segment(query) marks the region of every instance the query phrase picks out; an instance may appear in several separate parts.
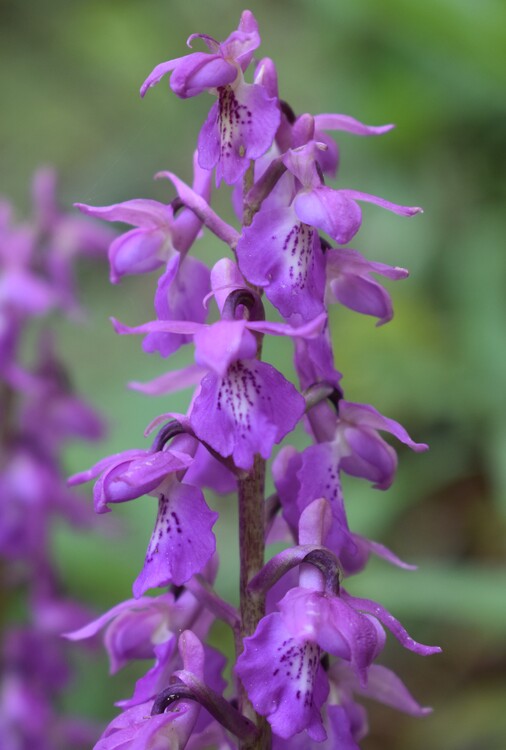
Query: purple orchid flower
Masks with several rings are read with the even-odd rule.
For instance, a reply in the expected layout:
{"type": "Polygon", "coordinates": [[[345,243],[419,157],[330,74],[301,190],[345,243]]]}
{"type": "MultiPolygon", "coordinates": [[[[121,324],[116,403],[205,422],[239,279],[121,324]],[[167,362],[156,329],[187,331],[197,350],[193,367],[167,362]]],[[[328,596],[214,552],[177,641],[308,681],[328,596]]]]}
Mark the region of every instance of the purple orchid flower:
{"type": "Polygon", "coordinates": [[[208,611],[203,611],[199,602],[189,591],[184,591],[177,599],[171,592],[155,597],[142,597],[125,601],[114,607],[105,614],[76,631],[65,635],[72,641],[93,638],[103,627],[105,630],[104,644],[109,656],[110,672],[114,674],[133,659],[154,659],[155,663],[144,676],[137,681],[132,699],[118,702],[124,709],[142,703],[153,697],[162,690],[171,674],[180,666],[177,657],[177,643],[179,635],[183,630],[190,629],[201,639],[205,638],[214,618],[208,611]]]}
{"type": "MultiPolygon", "coordinates": [[[[337,593],[329,589],[321,571],[305,563],[300,569],[299,586],[290,589],[278,605],[279,611],[265,616],[260,622],[254,634],[244,640],[244,650],[237,662],[236,670],[257,712],[267,717],[276,735],[286,740],[305,729],[312,740],[322,742],[328,737],[322,721],[321,709],[329,694],[329,681],[321,662],[322,652],[327,652],[349,665],[350,672],[362,689],[367,690],[369,669],[385,644],[385,625],[405,648],[422,655],[428,655],[440,652],[439,647],[426,646],[413,640],[399,622],[380,605],[370,600],[353,597],[343,590],[337,593]],[[271,672],[267,683],[265,674],[271,672]]],[[[302,513],[299,524],[299,535],[302,545],[320,544],[326,536],[331,522],[328,503],[321,499],[313,501],[302,513]]],[[[347,723],[351,716],[347,711],[338,721],[347,723]]]]}
{"type": "Polygon", "coordinates": [[[418,207],[407,207],[392,203],[376,196],[352,190],[334,190],[324,185],[317,168],[317,152],[326,146],[315,141],[310,141],[304,145],[289,151],[282,157],[284,165],[300,181],[302,188],[294,199],[294,209],[300,221],[315,227],[326,233],[341,245],[349,242],[358,231],[361,224],[361,212],[357,200],[372,203],[403,216],[411,216],[423,211],[418,207]]]}
{"type": "MultiPolygon", "coordinates": [[[[241,271],[250,282],[265,289],[268,298],[285,318],[298,314],[305,320],[311,319],[323,309],[326,263],[317,230],[324,231],[340,244],[350,241],[361,226],[361,213],[357,201],[373,202],[398,214],[411,216],[422,209],[399,206],[377,197],[351,190],[334,190],[323,185],[317,155],[324,145],[311,140],[303,145],[289,151],[279,158],[301,186],[288,206],[276,205],[262,208],[254,217],[251,225],[245,227],[237,245],[237,256],[241,271]]],[[[339,291],[339,283],[333,285],[338,293],[357,307],[376,310],[380,301],[385,308],[386,299],[366,302],[366,295],[372,296],[374,282],[367,283],[362,279],[365,273],[372,271],[401,277],[382,263],[374,267],[358,269],[359,261],[364,260],[359,255],[353,270],[348,266],[343,290],[339,291]],[[356,288],[353,295],[350,288],[353,281],[356,288]]],[[[336,271],[336,256],[328,264],[331,277],[331,288],[336,271]]],[[[382,310],[384,319],[390,310],[382,310]]],[[[344,261],[347,257],[345,252],[340,258],[344,261]]]]}
{"type": "MultiPolygon", "coordinates": [[[[137,227],[114,240],[109,248],[110,276],[111,283],[118,283],[122,275],[147,273],[159,268],[169,261],[176,250],[184,256],[195,240],[201,227],[201,223],[191,210],[183,210],[180,215],[175,216],[173,206],[146,199],[135,199],[118,204],[102,207],[94,207],[79,203],[75,204],[82,212],[94,217],[113,222],[122,222],[137,227]]],[[[193,185],[195,193],[208,201],[210,194],[210,178],[207,172],[199,168],[196,154],[194,154],[194,180],[193,185]]]]}
{"type": "Polygon", "coordinates": [[[398,567],[409,570],[416,568],[403,561],[385,546],[350,531],[347,518],[342,491],[338,475],[320,470],[317,453],[316,460],[310,451],[299,453],[291,446],[284,446],[277,455],[273,463],[272,472],[276,488],[283,510],[283,516],[294,538],[301,544],[305,543],[297,532],[304,514],[310,506],[320,498],[326,498],[329,502],[329,522],[320,542],[339,558],[345,576],[358,573],[364,568],[371,554],[375,555],[398,567]]]}
{"type": "MultiPolygon", "coordinates": [[[[200,706],[196,701],[180,701],[174,710],[151,716],[152,700],[128,709],[110,723],[93,750],[156,750],[162,746],[172,747],[184,750],[199,716],[200,706]]],[[[179,648],[184,668],[199,679],[204,681],[204,649],[197,637],[190,631],[186,630],[180,635],[179,648]]]]}
{"type": "Polygon", "coordinates": [[[277,100],[269,96],[263,85],[245,83],[243,73],[251,61],[254,51],[260,44],[257,23],[251,11],[244,11],[237,30],[221,43],[205,34],[193,34],[188,40],[188,47],[195,38],[201,38],[209,49],[208,53],[194,53],[162,63],[153,70],[141,87],[141,97],[152,86],[158,83],[167,73],[171,73],[170,86],[179,97],[188,98],[206,91],[218,94],[218,100],[212,107],[200,133],[198,143],[200,165],[209,171],[216,167],[216,182],[218,186],[223,178],[229,185],[237,182],[247,170],[251,159],[256,159],[266,152],[271,145],[279,123],[280,117],[277,100]]]}
{"type": "MultiPolygon", "coordinates": [[[[278,605],[278,612],[268,615],[261,620],[253,636],[245,639],[243,652],[237,662],[236,670],[257,712],[267,717],[276,735],[287,739],[306,729],[310,738],[318,742],[325,740],[327,736],[322,722],[321,709],[328,696],[329,683],[321,662],[322,652],[328,652],[349,662],[363,684],[367,682],[367,669],[382,649],[385,641],[384,632],[376,619],[359,613],[330,591],[326,591],[322,573],[311,565],[302,565],[298,587],[291,588],[278,605]],[[270,679],[266,686],[265,673],[270,673],[270,679]]],[[[302,544],[321,544],[331,522],[328,504],[323,500],[316,500],[305,509],[300,518],[299,535],[302,544]]]]}
{"type": "Polygon", "coordinates": [[[194,334],[195,358],[204,375],[198,392],[192,403],[189,419],[196,436],[205,442],[224,457],[232,456],[237,467],[247,469],[252,466],[255,453],[260,453],[265,459],[269,456],[273,446],[292,430],[306,409],[304,399],[288,381],[272,366],[255,359],[258,344],[255,334],[266,334],[309,337],[318,335],[327,317],[323,314],[306,325],[297,327],[275,322],[242,320],[222,320],[210,326],[201,324],[172,321],[156,321],[133,328],[114,322],[118,333],[147,333],[168,331],[173,333],[194,334]],[[276,392],[276,400],[270,395],[276,392]]]}
{"type": "Polygon", "coordinates": [[[341,398],[338,405],[339,411],[338,419],[331,411],[320,412],[320,416],[327,422],[319,428],[326,437],[324,441],[308,447],[303,453],[303,466],[298,475],[303,489],[306,481],[310,484],[316,482],[328,490],[321,493],[333,500],[340,492],[338,477],[341,470],[353,476],[368,479],[376,489],[386,490],[392,484],[397,466],[397,455],[395,450],[380,437],[377,431],[385,431],[393,434],[396,438],[416,452],[429,450],[426,444],[414,442],[404,428],[396,421],[383,416],[372,406],[348,402],[341,398]]]}
{"type": "Polygon", "coordinates": [[[123,502],[149,494],[158,498],[158,513],[153,533],[147,549],[144,567],[134,583],[133,591],[135,597],[140,597],[147,589],[173,583],[180,585],[202,570],[215,551],[215,538],[211,529],[219,516],[208,508],[201,490],[178,480],[178,474],[183,474],[193,460],[192,456],[175,450],[130,450],[109,457],[100,461],[88,471],[75,475],[69,479],[69,484],[74,485],[99,477],[94,488],[95,510],[99,513],[107,512],[109,503],[123,502]]]}

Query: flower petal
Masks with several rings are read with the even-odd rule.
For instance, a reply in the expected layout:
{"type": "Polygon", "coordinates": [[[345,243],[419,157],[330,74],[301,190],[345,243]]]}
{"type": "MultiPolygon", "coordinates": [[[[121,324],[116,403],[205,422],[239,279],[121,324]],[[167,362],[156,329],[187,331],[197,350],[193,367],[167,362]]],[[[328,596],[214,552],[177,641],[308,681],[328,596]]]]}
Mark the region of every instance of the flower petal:
{"type": "Polygon", "coordinates": [[[155,67],[143,83],[140,90],[141,97],[143,98],[149,88],[155,85],[168,73],[174,70],[181,62],[185,60],[188,56],[184,56],[177,58],[161,63],[155,67]]]}
{"type": "Polygon", "coordinates": [[[416,452],[422,452],[428,450],[428,446],[423,443],[417,443],[413,441],[405,429],[399,423],[394,420],[384,416],[370,405],[349,402],[343,399],[339,404],[339,410],[340,418],[347,423],[379,430],[387,431],[416,452]]]}
{"type": "Polygon", "coordinates": [[[139,391],[151,395],[164,395],[185,388],[192,387],[201,381],[202,377],[207,373],[207,368],[203,368],[194,364],[179,370],[172,370],[152,380],[143,383],[134,381],[129,383],[129,387],[133,390],[139,391]]]}
{"type": "Polygon", "coordinates": [[[187,98],[195,96],[205,91],[218,88],[233,83],[237,76],[237,68],[218,54],[195,52],[181,59],[175,68],[170,80],[170,86],[173,92],[180,98],[187,98]]]}
{"type": "Polygon", "coordinates": [[[356,201],[361,201],[375,204],[385,209],[404,216],[411,216],[419,213],[423,213],[423,209],[420,207],[408,207],[393,203],[377,196],[353,190],[346,190],[348,189],[339,191],[344,195],[356,201]]]}
{"type": "Polygon", "coordinates": [[[181,585],[201,571],[214,553],[216,546],[216,540],[211,529],[219,515],[209,509],[202,493],[198,488],[186,484],[172,482],[166,494],[160,494],[158,514],[154,530],[147,551],[144,567],[134,583],[133,592],[135,597],[139,597],[149,589],[174,584],[181,585]]]}
{"type": "Polygon", "coordinates": [[[310,320],[323,310],[324,275],[325,261],[317,231],[299,220],[293,208],[278,207],[270,210],[262,210],[255,215],[251,226],[245,227],[236,249],[239,266],[245,277],[253,284],[265,288],[266,296],[285,318],[297,313],[301,315],[303,320],[310,320]]]}
{"type": "Polygon", "coordinates": [[[280,442],[285,435],[293,429],[304,412],[305,401],[291,384],[272,366],[255,360],[239,360],[230,367],[223,379],[211,373],[203,379],[200,392],[195,399],[190,415],[190,421],[196,435],[225,457],[232,455],[237,466],[246,469],[252,468],[254,453],[259,453],[265,458],[269,457],[274,444],[280,442]]]}
{"type": "Polygon", "coordinates": [[[221,320],[197,332],[195,336],[195,360],[198,365],[209,368],[220,377],[224,377],[230,365],[239,359],[246,359],[253,358],[256,354],[258,346],[255,336],[247,330],[247,320],[221,320]]]}
{"type": "Polygon", "coordinates": [[[315,116],[315,127],[322,130],[343,131],[362,136],[379,135],[386,133],[393,129],[396,125],[390,124],[379,126],[368,126],[352,117],[347,115],[339,114],[332,114],[320,114],[315,116]]]}
{"type": "Polygon", "coordinates": [[[213,107],[199,135],[198,147],[199,151],[199,161],[202,167],[210,169],[216,166],[216,183],[218,186],[223,178],[227,184],[233,184],[241,178],[247,169],[251,159],[256,159],[264,154],[271,146],[280,120],[280,115],[276,99],[270,98],[263,87],[255,84],[241,83],[235,87],[227,86],[220,89],[218,102],[213,107]]]}
{"type": "MultiPolygon", "coordinates": [[[[168,262],[166,271],[159,279],[154,303],[157,316],[159,320],[177,320],[204,323],[207,313],[202,301],[210,289],[210,271],[206,265],[192,256],[185,256],[182,260],[180,254],[176,252],[168,262]]],[[[151,333],[143,340],[143,349],[147,352],[158,351],[162,357],[167,357],[185,344],[192,342],[192,334],[181,335],[170,333],[151,333]]]]}
{"type": "Polygon", "coordinates": [[[171,238],[167,230],[161,229],[148,230],[144,229],[134,229],[116,238],[111,245],[109,251],[110,273],[110,279],[112,283],[117,283],[123,275],[130,275],[148,273],[162,266],[173,250],[171,238]]]}
{"type": "Polygon", "coordinates": [[[166,226],[172,221],[172,211],[171,207],[150,199],[133,199],[122,203],[99,207],[90,206],[85,204],[75,203],[74,206],[84,213],[91,216],[108,221],[125,223],[137,227],[148,229],[154,229],[162,226],[166,226]]]}
{"type": "Polygon", "coordinates": [[[254,635],[244,639],[244,650],[237,662],[236,671],[243,684],[256,711],[267,718],[277,736],[287,739],[306,729],[311,739],[320,742],[327,738],[321,719],[320,710],[328,694],[328,681],[320,663],[320,650],[316,644],[294,636],[286,626],[284,619],[278,612],[266,616],[260,622],[254,635]]]}

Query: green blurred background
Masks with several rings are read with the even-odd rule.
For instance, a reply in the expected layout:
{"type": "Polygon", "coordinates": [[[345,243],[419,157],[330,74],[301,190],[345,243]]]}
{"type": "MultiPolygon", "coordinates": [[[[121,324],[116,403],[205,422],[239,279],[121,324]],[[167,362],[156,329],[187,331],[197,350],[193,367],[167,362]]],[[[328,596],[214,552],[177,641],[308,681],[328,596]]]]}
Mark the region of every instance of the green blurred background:
{"type": "MultiPolygon", "coordinates": [[[[416,439],[430,442],[431,452],[416,457],[401,448],[398,481],[388,493],[379,493],[356,481],[345,482],[350,519],[354,529],[386,544],[421,568],[415,573],[401,572],[375,561],[349,588],[387,604],[419,640],[442,645],[445,654],[423,661],[390,642],[382,660],[397,670],[421,702],[435,707],[434,715],[418,721],[370,704],[371,734],[362,746],[367,750],[503,750],[506,745],[506,578],[505,574],[506,456],[505,374],[506,266],[504,261],[506,5],[502,0],[351,0],[264,0],[249,3],[259,22],[263,42],[260,53],[276,59],[281,95],[298,112],[344,112],[371,124],[396,123],[398,129],[382,138],[366,139],[340,134],[341,164],[338,185],[377,194],[396,202],[423,206],[426,214],[408,220],[365,206],[363,228],[353,246],[372,259],[409,267],[411,278],[391,287],[396,315],[390,324],[377,330],[372,320],[341,309],[331,311],[337,366],[343,373],[347,398],[368,402],[405,425],[416,439]]],[[[154,184],[152,174],[168,168],[190,180],[190,154],[211,100],[205,96],[184,102],[169,94],[165,81],[140,101],[138,86],[156,63],[184,54],[187,35],[203,31],[222,40],[236,25],[243,6],[235,0],[37,0],[0,0],[0,193],[11,196],[23,214],[29,211],[28,186],[35,167],[53,163],[61,175],[61,197],[65,206],[77,201],[99,205],[136,197],[173,198],[169,184],[154,184]]],[[[127,279],[115,288],[108,285],[106,265],[82,264],[81,298],[90,315],[78,332],[67,321],[54,320],[77,388],[105,413],[111,427],[106,445],[70,445],[66,459],[69,473],[86,467],[106,453],[144,445],[143,428],[159,412],[185,409],[190,394],[152,399],[125,390],[128,379],[145,380],[164,371],[164,361],[141,353],[139,339],[116,338],[107,320],[111,314],[130,324],[151,319],[155,276],[127,279]]],[[[109,536],[78,536],[60,528],[55,534],[55,550],[69,589],[100,611],[129,596],[131,582],[139,570],[155,514],[154,500],[146,498],[115,510],[116,525],[99,523],[109,536]]],[[[104,659],[79,655],[80,678],[67,702],[104,721],[113,715],[112,702],[130,694],[136,669],[109,680],[104,659]]],[[[218,525],[218,537],[226,542],[218,588],[226,597],[235,598],[236,576],[233,499],[209,501],[226,512],[218,525]]],[[[290,367],[290,347],[277,344],[269,350],[279,367],[290,367]]],[[[200,242],[200,256],[213,261],[222,250],[212,238],[200,242]]],[[[175,355],[174,367],[190,361],[191,350],[175,355]]]]}

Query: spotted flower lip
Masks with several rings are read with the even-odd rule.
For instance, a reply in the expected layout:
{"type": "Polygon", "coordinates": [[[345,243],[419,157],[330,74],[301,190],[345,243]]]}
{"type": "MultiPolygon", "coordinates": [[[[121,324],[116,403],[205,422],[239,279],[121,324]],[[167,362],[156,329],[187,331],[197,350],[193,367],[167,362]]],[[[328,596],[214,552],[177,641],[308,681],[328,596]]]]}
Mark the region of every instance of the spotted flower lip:
{"type": "Polygon", "coordinates": [[[269,364],[253,359],[241,359],[234,362],[221,378],[212,371],[204,377],[190,412],[190,421],[196,435],[224,457],[232,456],[236,467],[248,470],[253,466],[254,457],[258,452],[265,460],[270,456],[273,446],[281,441],[294,428],[306,409],[304,399],[282,374],[269,364]]]}
{"type": "Polygon", "coordinates": [[[320,662],[320,650],[316,643],[294,637],[279,612],[265,616],[260,622],[254,635],[244,640],[244,650],[236,663],[236,672],[245,688],[257,712],[267,717],[276,735],[287,739],[306,729],[310,738],[319,742],[327,738],[322,724],[320,711],[328,695],[328,681],[320,662]]]}
{"type": "Polygon", "coordinates": [[[213,105],[199,134],[198,143],[200,165],[205,169],[216,169],[216,185],[223,180],[228,184],[234,184],[240,180],[248,168],[251,161],[260,157],[269,150],[280,122],[280,115],[277,100],[269,97],[262,85],[245,83],[241,71],[234,85],[222,87],[218,90],[218,101],[213,105]]]}
{"type": "Polygon", "coordinates": [[[267,297],[285,318],[289,318],[293,315],[300,315],[303,320],[310,320],[324,310],[323,300],[325,280],[325,262],[317,230],[313,227],[300,221],[293,206],[262,210],[257,213],[249,227],[245,227],[237,246],[237,254],[240,270],[250,282],[264,289],[267,297]]]}
{"type": "Polygon", "coordinates": [[[327,736],[319,713],[328,693],[328,680],[320,664],[321,652],[327,651],[351,663],[364,683],[367,669],[384,645],[384,633],[374,619],[356,612],[341,599],[299,587],[290,590],[279,604],[279,612],[268,615],[262,619],[253,636],[244,639],[245,648],[237,662],[236,671],[244,685],[256,710],[267,717],[277,735],[286,739],[306,729],[310,738],[322,742],[327,736]],[[265,675],[270,672],[270,679],[266,684],[265,675]]]}
{"type": "Polygon", "coordinates": [[[322,441],[306,449],[307,455],[311,460],[305,463],[298,475],[299,479],[304,484],[306,475],[310,486],[317,480],[318,484],[328,485],[329,498],[334,492],[340,492],[338,478],[340,470],[353,476],[371,481],[376,489],[385,490],[392,484],[397,467],[397,455],[395,449],[379,435],[379,431],[387,431],[415,452],[423,452],[429,449],[425,443],[416,443],[398,422],[384,416],[370,405],[355,403],[340,399],[338,417],[329,410],[321,414],[325,422],[322,428],[322,441]],[[317,475],[314,471],[314,465],[318,467],[317,475]]]}

